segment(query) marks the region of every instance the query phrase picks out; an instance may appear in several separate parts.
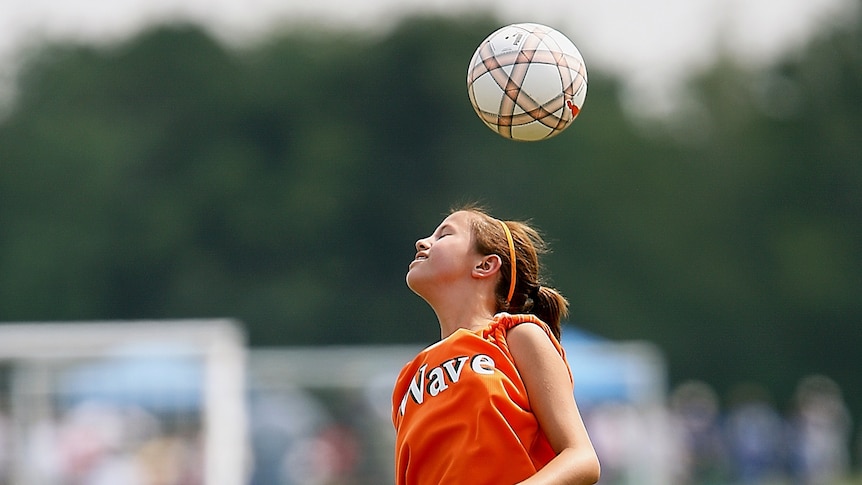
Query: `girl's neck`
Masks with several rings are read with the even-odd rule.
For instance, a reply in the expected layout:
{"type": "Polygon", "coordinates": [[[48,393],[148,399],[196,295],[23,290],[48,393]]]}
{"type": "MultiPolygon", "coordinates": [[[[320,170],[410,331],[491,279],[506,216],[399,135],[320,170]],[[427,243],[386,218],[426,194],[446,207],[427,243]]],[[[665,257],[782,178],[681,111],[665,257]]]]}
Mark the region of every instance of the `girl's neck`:
{"type": "Polygon", "coordinates": [[[437,316],[442,340],[460,329],[467,329],[473,331],[486,327],[493,320],[498,304],[493,290],[497,280],[489,279],[483,280],[472,280],[470,285],[447,285],[438,292],[431,295],[422,296],[432,308],[437,316]]]}
{"type": "Polygon", "coordinates": [[[449,308],[445,310],[439,310],[435,309],[440,327],[441,335],[441,340],[452,334],[459,329],[466,329],[472,331],[478,330],[486,327],[493,319],[495,313],[493,307],[488,307],[481,305],[477,308],[468,307],[460,308],[449,308]]]}

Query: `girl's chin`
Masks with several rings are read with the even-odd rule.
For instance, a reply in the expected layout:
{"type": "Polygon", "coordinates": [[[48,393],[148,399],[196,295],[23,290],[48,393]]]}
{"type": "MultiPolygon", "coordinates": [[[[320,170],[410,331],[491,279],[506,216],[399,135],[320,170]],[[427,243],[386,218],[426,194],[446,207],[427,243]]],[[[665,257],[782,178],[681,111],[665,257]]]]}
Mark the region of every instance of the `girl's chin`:
{"type": "Polygon", "coordinates": [[[421,288],[421,278],[417,277],[416,273],[413,271],[408,271],[405,278],[406,283],[409,289],[419,296],[422,297],[421,288]]]}

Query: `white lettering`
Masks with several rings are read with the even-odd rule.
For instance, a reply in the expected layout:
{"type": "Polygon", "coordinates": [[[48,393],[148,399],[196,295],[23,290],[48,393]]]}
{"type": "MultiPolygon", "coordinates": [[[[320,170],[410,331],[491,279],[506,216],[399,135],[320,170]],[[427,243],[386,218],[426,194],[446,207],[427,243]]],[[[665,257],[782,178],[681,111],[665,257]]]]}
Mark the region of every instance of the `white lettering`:
{"type": "Polygon", "coordinates": [[[402,400],[399,410],[400,414],[403,415],[406,407],[408,397],[411,397],[418,404],[422,404],[424,400],[423,386],[425,378],[425,372],[428,364],[426,364],[421,366],[414,379],[410,385],[402,400]]]}
{"type": "Polygon", "coordinates": [[[427,391],[429,395],[433,397],[437,395],[448,388],[448,385],[446,384],[444,374],[442,368],[436,367],[429,372],[428,376],[429,382],[427,386],[427,391]]]}
{"type": "Polygon", "coordinates": [[[400,416],[405,414],[408,399],[412,399],[417,405],[423,404],[426,393],[433,398],[448,389],[450,384],[458,383],[467,360],[470,360],[470,369],[475,373],[481,375],[493,375],[495,368],[495,362],[491,356],[484,354],[477,354],[472,357],[464,356],[455,357],[428,371],[428,364],[422,365],[416,373],[401,401],[399,408],[400,416]]]}
{"type": "Polygon", "coordinates": [[[495,366],[495,362],[490,356],[483,354],[477,354],[472,358],[471,363],[471,368],[475,373],[479,374],[488,375],[493,374],[495,366]]]}
{"type": "Polygon", "coordinates": [[[445,370],[450,381],[454,383],[458,381],[465,362],[468,360],[468,356],[462,356],[450,360],[443,363],[442,366],[445,370]]]}

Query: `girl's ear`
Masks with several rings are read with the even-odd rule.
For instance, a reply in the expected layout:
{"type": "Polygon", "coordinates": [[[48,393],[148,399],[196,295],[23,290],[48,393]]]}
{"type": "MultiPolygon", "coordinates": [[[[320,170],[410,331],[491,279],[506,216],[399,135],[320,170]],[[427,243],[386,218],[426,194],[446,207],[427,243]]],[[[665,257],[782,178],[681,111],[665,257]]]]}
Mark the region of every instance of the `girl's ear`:
{"type": "Polygon", "coordinates": [[[494,276],[498,273],[502,265],[502,261],[499,255],[493,254],[484,256],[478,261],[472,272],[472,275],[477,278],[486,278],[494,276]]]}

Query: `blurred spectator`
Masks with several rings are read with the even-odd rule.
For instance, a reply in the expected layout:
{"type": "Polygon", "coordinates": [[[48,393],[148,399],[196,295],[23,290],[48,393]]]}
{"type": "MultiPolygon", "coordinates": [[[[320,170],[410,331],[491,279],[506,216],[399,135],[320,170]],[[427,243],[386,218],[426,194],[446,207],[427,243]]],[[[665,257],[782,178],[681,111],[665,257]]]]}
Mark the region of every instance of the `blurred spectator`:
{"type": "Polygon", "coordinates": [[[785,447],[785,434],[786,426],[784,420],[769,398],[765,389],[758,385],[745,384],[732,391],[728,412],[724,426],[733,473],[738,481],[743,484],[757,484],[774,483],[785,476],[784,464],[786,452],[785,447]]]}
{"type": "Polygon", "coordinates": [[[798,483],[802,485],[832,485],[849,474],[850,462],[850,442],[851,420],[839,386],[832,380],[825,376],[815,375],[801,379],[795,394],[795,406],[792,418],[792,425],[794,433],[792,463],[798,483]]]}
{"type": "Polygon", "coordinates": [[[613,485],[629,483],[628,478],[628,470],[632,452],[634,448],[641,444],[637,438],[642,435],[639,431],[639,424],[635,408],[625,403],[610,402],[605,404],[596,405],[585,414],[585,423],[588,429],[602,468],[602,483],[613,485]]]}
{"type": "Polygon", "coordinates": [[[9,483],[10,473],[9,463],[10,457],[8,419],[5,413],[0,410],[0,485],[4,485],[9,483]]]}
{"type": "Polygon", "coordinates": [[[298,388],[288,387],[280,390],[257,391],[251,394],[249,414],[251,418],[252,451],[254,464],[250,485],[303,485],[307,482],[308,464],[304,462],[286,461],[288,457],[307,447],[317,430],[331,422],[331,418],[323,405],[306,391],[298,388]]]}
{"type": "Polygon", "coordinates": [[[669,423],[668,414],[664,406],[639,406],[631,403],[614,401],[589,406],[584,411],[584,419],[600,461],[602,469],[601,485],[670,485],[680,483],[675,477],[679,475],[680,454],[683,447],[674,427],[669,423]]]}
{"type": "Polygon", "coordinates": [[[332,424],[319,430],[315,436],[309,438],[299,446],[293,448],[286,457],[284,465],[290,468],[294,477],[302,477],[302,485],[347,485],[355,483],[355,472],[360,452],[360,446],[356,436],[351,428],[337,424],[332,424]]]}
{"type": "Polygon", "coordinates": [[[672,420],[679,426],[683,443],[681,462],[683,469],[682,483],[702,485],[711,484],[723,484],[727,482],[727,457],[720,426],[720,404],[716,393],[708,384],[698,381],[690,381],[680,384],[670,395],[670,411],[672,420]]]}

